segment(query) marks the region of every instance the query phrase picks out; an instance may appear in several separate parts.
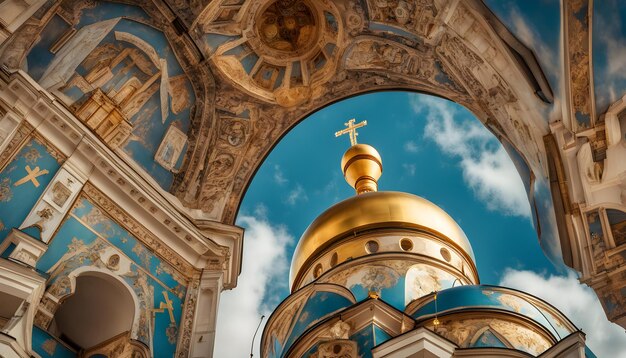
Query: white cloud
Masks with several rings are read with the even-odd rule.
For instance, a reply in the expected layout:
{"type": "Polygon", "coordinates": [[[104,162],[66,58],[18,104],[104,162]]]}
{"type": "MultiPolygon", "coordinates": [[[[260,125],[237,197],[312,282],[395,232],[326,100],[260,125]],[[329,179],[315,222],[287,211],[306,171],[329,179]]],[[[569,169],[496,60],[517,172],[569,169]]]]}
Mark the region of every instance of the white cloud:
{"type": "Polygon", "coordinates": [[[286,199],[285,200],[286,203],[293,206],[294,205],[298,202],[301,201],[308,201],[308,197],[306,192],[303,187],[299,184],[297,184],[295,188],[290,191],[286,199]]]}
{"type": "MultiPolygon", "coordinates": [[[[245,357],[249,356],[250,345],[261,315],[266,315],[262,325],[256,337],[254,356],[260,358],[259,349],[261,336],[266,322],[274,307],[269,307],[262,303],[267,293],[268,283],[273,282],[279,285],[287,275],[288,265],[286,254],[286,245],[294,240],[282,226],[274,226],[265,220],[249,216],[244,216],[238,219],[238,224],[246,228],[242,270],[236,289],[225,291],[221,295],[218,313],[214,357],[245,357]]],[[[277,304],[281,298],[277,297],[270,298],[270,304],[277,304]]]]}
{"type": "Polygon", "coordinates": [[[414,176],[416,172],[416,165],[414,164],[403,163],[402,166],[407,174],[411,176],[414,176]]]}
{"type": "Polygon", "coordinates": [[[426,114],[427,123],[425,127],[424,137],[435,142],[442,151],[450,157],[459,159],[459,165],[462,169],[464,180],[473,190],[476,196],[485,203],[488,209],[494,211],[500,211],[504,214],[530,218],[530,209],[526,193],[519,174],[507,153],[488,130],[477,120],[462,119],[458,117],[458,110],[452,103],[436,98],[420,96],[411,96],[412,105],[417,114],[426,114]]]}
{"type": "Polygon", "coordinates": [[[284,174],[281,169],[279,165],[275,164],[277,165],[274,165],[274,173],[273,177],[275,182],[280,185],[283,185],[287,183],[288,181],[289,180],[284,177],[284,174]]]}
{"type": "Polygon", "coordinates": [[[419,151],[419,147],[415,141],[407,141],[404,145],[403,147],[406,152],[411,153],[416,153],[419,151]]]}
{"type": "Polygon", "coordinates": [[[595,293],[588,287],[580,284],[572,272],[567,276],[550,276],[546,277],[530,271],[522,271],[507,269],[501,280],[500,285],[518,289],[536,296],[553,305],[571,320],[574,324],[585,332],[587,344],[598,357],[626,357],[626,335],[623,328],[608,321],[595,293]]]}

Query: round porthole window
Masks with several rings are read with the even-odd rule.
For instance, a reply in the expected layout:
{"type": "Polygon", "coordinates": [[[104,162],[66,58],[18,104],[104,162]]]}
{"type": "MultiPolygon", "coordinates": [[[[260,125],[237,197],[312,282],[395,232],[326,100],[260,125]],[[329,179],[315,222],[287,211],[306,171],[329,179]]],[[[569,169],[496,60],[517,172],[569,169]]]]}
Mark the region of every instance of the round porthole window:
{"type": "Polygon", "coordinates": [[[400,240],[400,246],[403,251],[411,251],[413,248],[413,242],[408,238],[404,238],[400,240]]]}
{"type": "Polygon", "coordinates": [[[379,243],[373,240],[369,240],[365,245],[365,248],[368,254],[369,253],[374,253],[378,252],[379,248],[379,243]]]}
{"type": "Polygon", "coordinates": [[[333,267],[337,265],[338,261],[338,255],[335,251],[331,257],[330,262],[330,266],[333,267]]]}
{"type": "Polygon", "coordinates": [[[451,255],[449,251],[445,248],[441,248],[440,251],[441,256],[442,256],[445,261],[450,262],[451,258],[451,255]]]}
{"type": "Polygon", "coordinates": [[[316,278],[316,279],[322,274],[323,270],[322,266],[319,262],[315,267],[314,272],[314,278],[316,278]]]}

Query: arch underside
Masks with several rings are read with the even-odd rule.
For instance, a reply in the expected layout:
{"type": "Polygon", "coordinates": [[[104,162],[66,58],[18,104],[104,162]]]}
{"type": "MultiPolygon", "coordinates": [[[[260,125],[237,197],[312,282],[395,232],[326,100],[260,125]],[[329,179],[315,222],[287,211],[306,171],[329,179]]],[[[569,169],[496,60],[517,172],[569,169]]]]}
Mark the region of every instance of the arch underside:
{"type": "MultiPolygon", "coordinates": [[[[245,43],[248,51],[259,52],[249,37],[251,14],[239,13],[231,22],[205,20],[200,26],[212,34],[219,32],[237,38],[211,49],[209,64],[216,83],[213,105],[215,126],[205,149],[188,152],[188,163],[199,163],[199,166],[187,165],[185,172],[178,176],[173,191],[186,205],[202,209],[209,219],[232,223],[249,182],[267,154],[287,132],[310,114],[341,99],[367,92],[387,90],[404,90],[422,92],[446,98],[470,109],[500,141],[505,142],[517,150],[535,177],[544,177],[546,165],[542,137],[548,132],[547,115],[550,105],[543,100],[551,98],[551,91],[546,81],[537,64],[532,52],[519,43],[501,24],[497,31],[488,23],[498,19],[482,17],[486,7],[479,0],[447,6],[433,0],[429,5],[414,5],[415,18],[403,24],[366,1],[359,3],[341,1],[330,4],[342,18],[338,19],[344,27],[335,39],[337,56],[327,58],[335,61],[322,69],[323,74],[313,73],[300,80],[292,78],[275,89],[255,80],[254,67],[250,75],[240,69],[233,69],[237,56],[228,54],[230,49],[245,43]],[[429,31],[417,25],[418,21],[433,24],[429,31]],[[206,157],[202,165],[195,157],[206,157]]],[[[285,61],[286,71],[294,71],[289,62],[307,63],[307,57],[297,56],[285,61]]],[[[219,12],[219,3],[209,5],[213,12],[219,12]]],[[[258,60],[255,67],[263,69],[266,63],[258,60]]]]}
{"type": "MultiPolygon", "coordinates": [[[[170,190],[188,209],[202,209],[204,219],[233,223],[240,203],[251,178],[273,146],[293,127],[309,114],[343,98],[366,92],[395,89],[424,92],[447,98],[468,108],[502,141],[511,144],[520,154],[537,177],[542,177],[546,167],[542,137],[547,131],[546,115],[549,107],[541,98],[551,99],[551,91],[531,51],[518,42],[481,2],[477,0],[447,4],[441,1],[414,2],[388,2],[386,9],[366,0],[358,2],[340,1],[303,2],[313,14],[315,49],[304,52],[284,53],[264,41],[264,29],[258,28],[270,1],[234,4],[221,2],[184,4],[176,2],[171,8],[180,12],[173,22],[163,22],[164,15],[173,15],[162,7],[141,1],[127,3],[138,5],[149,15],[149,20],[141,20],[164,34],[193,88],[195,99],[188,132],[188,147],[179,172],[174,177],[170,190]],[[244,58],[255,59],[254,66],[245,67],[244,58]],[[408,5],[410,16],[397,10],[408,5]]],[[[10,68],[23,68],[28,53],[52,16],[59,14],[69,18],[79,16],[81,7],[74,1],[64,1],[39,10],[8,42],[2,53],[2,62],[10,68]]]]}

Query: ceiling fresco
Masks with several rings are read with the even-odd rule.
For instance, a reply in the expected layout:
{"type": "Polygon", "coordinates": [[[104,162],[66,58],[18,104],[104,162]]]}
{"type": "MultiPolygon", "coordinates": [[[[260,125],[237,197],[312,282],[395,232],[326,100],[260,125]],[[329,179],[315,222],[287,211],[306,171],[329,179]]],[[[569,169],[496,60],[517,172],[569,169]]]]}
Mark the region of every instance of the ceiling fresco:
{"type": "MultiPolygon", "coordinates": [[[[425,93],[452,101],[470,112],[501,142],[524,183],[538,240],[547,257],[558,267],[566,265],[580,272],[580,281],[594,288],[610,320],[626,326],[626,289],[622,267],[626,261],[626,169],[623,159],[626,154],[626,100],[620,102],[626,88],[624,6],[617,0],[542,0],[533,2],[488,0],[51,0],[26,3],[15,29],[0,25],[0,80],[7,83],[0,91],[0,213],[0,245],[25,234],[50,246],[35,267],[51,275],[46,296],[37,307],[36,325],[46,329],[54,315],[43,317],[72,291],[72,280],[85,268],[110,271],[138,297],[140,309],[129,338],[172,356],[181,342],[181,355],[203,338],[192,334],[196,306],[188,298],[199,294],[199,270],[228,272],[228,279],[211,288],[216,298],[224,288],[233,288],[241,269],[243,229],[234,225],[241,202],[255,173],[278,142],[305,118],[340,100],[370,92],[393,90],[425,93]]],[[[410,267],[374,272],[385,282],[367,281],[368,271],[345,272],[349,296],[320,290],[299,302],[303,314],[289,323],[302,333],[313,324],[306,316],[326,299],[338,310],[354,298],[364,299],[373,286],[398,299],[389,304],[400,308],[423,291],[413,283],[426,281],[410,267]]],[[[427,291],[454,285],[454,275],[432,270],[427,291]]],[[[55,356],[45,332],[36,330],[35,339],[43,356],[55,356]]],[[[365,346],[378,339],[375,325],[353,336],[365,346]]],[[[285,353],[294,340],[286,328],[272,349],[285,353]]],[[[494,332],[485,331],[479,340],[504,344],[494,332]]],[[[415,116],[428,116],[428,103],[415,110],[415,116]]],[[[1,254],[12,256],[15,245],[1,254]]],[[[212,337],[203,349],[212,349],[212,337]]]]}
{"type": "Polygon", "coordinates": [[[52,14],[42,30],[42,34],[24,60],[22,66],[40,85],[54,94],[82,120],[114,148],[118,147],[152,177],[163,189],[168,190],[173,180],[173,174],[180,169],[186,147],[186,136],[195,99],[194,90],[163,33],[150,26],[150,17],[138,7],[104,2],[78,2],[70,11],[62,7],[52,14]],[[172,139],[170,126],[174,128],[183,135],[172,139]],[[115,115],[121,124],[114,128],[116,122],[107,119],[115,115]],[[104,109],[107,104],[118,108],[113,112],[104,109]]]}
{"type": "Polygon", "coordinates": [[[28,21],[4,49],[1,59],[9,68],[22,68],[72,110],[79,119],[123,158],[135,163],[137,171],[175,195],[186,208],[202,210],[204,219],[233,223],[243,193],[257,167],[280,137],[309,113],[336,100],[367,91],[398,88],[428,92],[453,100],[469,108],[504,142],[508,142],[533,171],[542,171],[541,132],[547,128],[545,119],[552,91],[532,53],[492,15],[492,25],[479,19],[489,9],[480,1],[450,4],[437,0],[416,3],[401,1],[260,1],[226,0],[208,3],[175,1],[166,8],[140,2],[141,8],[120,3],[63,1],[41,9],[28,21]]]}

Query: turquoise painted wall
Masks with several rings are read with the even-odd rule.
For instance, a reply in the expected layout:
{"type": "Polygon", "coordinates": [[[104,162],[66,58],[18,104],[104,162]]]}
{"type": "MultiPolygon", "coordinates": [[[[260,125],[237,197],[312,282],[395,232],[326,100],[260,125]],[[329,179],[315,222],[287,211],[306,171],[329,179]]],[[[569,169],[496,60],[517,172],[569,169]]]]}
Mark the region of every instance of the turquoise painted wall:
{"type": "Polygon", "coordinates": [[[169,264],[163,261],[131,234],[85,197],[81,197],[53,238],[47,251],[38,262],[37,268],[50,274],[47,287],[60,295],[69,294],[70,288],[64,279],[71,272],[81,267],[92,266],[106,270],[106,263],[101,261],[102,254],[113,248],[121,255],[131,260],[130,270],[117,273],[134,291],[139,300],[141,313],[138,339],[148,345],[152,344],[156,357],[172,357],[175,352],[187,283],[169,264]],[[152,313],[166,303],[166,298],[171,301],[174,320],[171,323],[168,311],[152,313]],[[154,324],[152,343],[149,338],[149,325],[154,324]],[[70,251],[71,255],[64,256],[70,251]]]}
{"type": "Polygon", "coordinates": [[[37,201],[60,167],[61,162],[53,156],[54,151],[37,139],[29,139],[16,155],[0,173],[0,243],[4,240],[12,228],[19,227],[37,201]],[[35,181],[26,181],[22,179],[28,175],[28,169],[34,172],[38,171],[45,174],[37,176],[35,181]]]}
{"type": "Polygon", "coordinates": [[[32,333],[32,349],[43,358],[72,358],[77,357],[77,354],[72,350],[60,342],[47,332],[35,326],[32,333]]]}

